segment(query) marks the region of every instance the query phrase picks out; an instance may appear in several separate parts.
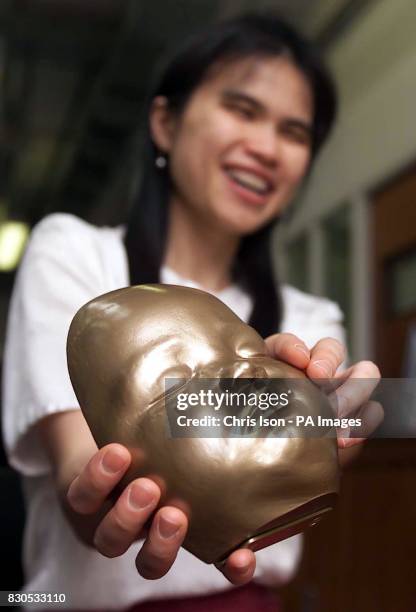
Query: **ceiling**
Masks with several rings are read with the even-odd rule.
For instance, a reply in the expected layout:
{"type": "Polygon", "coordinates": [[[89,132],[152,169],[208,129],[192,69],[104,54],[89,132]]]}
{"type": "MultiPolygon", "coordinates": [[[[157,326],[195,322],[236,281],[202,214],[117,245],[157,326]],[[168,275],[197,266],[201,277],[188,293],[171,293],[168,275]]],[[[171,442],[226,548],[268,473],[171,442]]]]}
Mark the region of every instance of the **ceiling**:
{"type": "Polygon", "coordinates": [[[293,0],[287,1],[237,0],[2,0],[0,4],[0,66],[1,88],[0,111],[0,215],[22,219],[32,224],[49,211],[69,211],[100,223],[114,223],[120,220],[128,204],[137,165],[137,148],[142,120],[141,109],[155,64],[164,52],[191,31],[211,21],[254,9],[273,8],[322,45],[328,45],[356,15],[365,0],[293,0]]]}

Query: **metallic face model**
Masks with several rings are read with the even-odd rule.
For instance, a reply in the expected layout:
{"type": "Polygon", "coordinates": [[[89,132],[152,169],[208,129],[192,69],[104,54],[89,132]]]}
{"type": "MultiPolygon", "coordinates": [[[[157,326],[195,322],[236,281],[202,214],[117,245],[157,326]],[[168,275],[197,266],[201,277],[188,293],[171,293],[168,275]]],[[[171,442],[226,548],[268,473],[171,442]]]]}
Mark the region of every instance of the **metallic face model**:
{"type": "Polygon", "coordinates": [[[146,476],[154,479],[162,489],[161,504],[173,504],[184,510],[191,519],[184,547],[205,562],[219,564],[235,549],[242,546],[257,550],[299,532],[317,521],[321,515],[332,507],[337,496],[339,475],[336,438],[332,436],[296,437],[288,430],[288,437],[230,437],[221,433],[222,437],[171,437],[167,432],[165,378],[185,379],[193,383],[198,379],[293,379],[306,381],[307,391],[298,393],[296,407],[309,415],[322,414],[323,396],[301,371],[267,356],[264,340],[214,296],[199,290],[170,285],[144,285],[117,290],[98,297],[81,308],[73,319],[68,336],[67,352],[70,377],[85,418],[99,448],[114,441],[124,445],[131,451],[132,463],[120,485],[118,493],[134,478],[146,476]]]}

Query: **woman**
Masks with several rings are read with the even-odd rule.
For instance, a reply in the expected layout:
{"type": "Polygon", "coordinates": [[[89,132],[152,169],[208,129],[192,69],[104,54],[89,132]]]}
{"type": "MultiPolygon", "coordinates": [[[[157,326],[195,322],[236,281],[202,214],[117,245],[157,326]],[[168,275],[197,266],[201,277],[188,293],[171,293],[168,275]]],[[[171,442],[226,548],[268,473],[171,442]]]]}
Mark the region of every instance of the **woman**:
{"type": "MultiPolygon", "coordinates": [[[[137,602],[139,610],[234,610],[277,609],[265,585],[276,585],[290,578],[300,555],[298,537],[256,554],[244,549],[231,554],[221,575],[215,568],[204,566],[180,547],[187,530],[187,517],[176,507],[157,508],[161,490],[150,478],[139,478],[126,488],[114,506],[107,497],[129,466],[129,450],[115,443],[98,450],[79,410],[66,372],[65,341],[70,320],[79,307],[94,296],[125,285],[159,281],[200,287],[217,295],[265,337],[271,354],[305,370],[310,377],[332,377],[345,357],[341,342],[326,336],[342,339],[339,309],[330,302],[301,293],[289,287],[275,288],[269,249],[270,231],[303,183],[334,119],[336,102],[332,82],[312,47],[277,18],[250,16],[215,25],[184,47],[166,69],[151,99],[147,148],[143,163],[143,182],[124,237],[121,229],[96,228],[70,215],[51,215],[35,228],[16,282],[10,316],[5,365],[5,433],[10,462],[23,473],[28,512],[25,540],[26,590],[66,592],[68,607],[80,609],[125,608],[137,602]],[[142,544],[134,544],[148,519],[152,522],[142,544]],[[139,604],[144,601],[161,600],[160,604],[139,604]],[[232,590],[230,583],[247,587],[232,590]],[[279,329],[293,334],[275,334],[279,329]]],[[[344,376],[378,378],[377,368],[367,361],[352,367],[344,376]]],[[[351,414],[366,398],[351,398],[343,410],[351,414]]]]}

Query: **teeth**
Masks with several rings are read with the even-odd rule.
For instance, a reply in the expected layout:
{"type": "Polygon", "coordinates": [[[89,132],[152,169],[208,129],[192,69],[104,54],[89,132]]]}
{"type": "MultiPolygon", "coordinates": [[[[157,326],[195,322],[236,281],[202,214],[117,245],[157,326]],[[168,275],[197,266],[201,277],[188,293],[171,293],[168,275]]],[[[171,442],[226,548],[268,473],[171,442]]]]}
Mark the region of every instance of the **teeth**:
{"type": "Polygon", "coordinates": [[[263,194],[269,191],[271,187],[268,181],[248,171],[242,170],[228,170],[228,174],[237,182],[243,186],[263,194]]]}

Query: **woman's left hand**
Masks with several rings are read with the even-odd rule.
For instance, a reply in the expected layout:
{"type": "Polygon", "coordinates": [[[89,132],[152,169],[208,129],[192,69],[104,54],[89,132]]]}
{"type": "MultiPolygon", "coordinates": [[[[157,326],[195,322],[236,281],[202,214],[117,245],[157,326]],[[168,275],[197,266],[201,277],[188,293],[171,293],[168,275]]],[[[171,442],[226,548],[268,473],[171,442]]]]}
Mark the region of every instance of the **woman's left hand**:
{"type": "Polygon", "coordinates": [[[344,360],[346,353],[345,349],[340,342],[332,338],[325,338],[319,341],[309,350],[305,343],[296,336],[288,333],[273,334],[265,340],[269,355],[304,371],[317,385],[321,379],[326,382],[330,378],[339,418],[361,418],[363,423],[360,433],[360,437],[351,438],[342,436],[345,430],[341,430],[338,439],[338,448],[346,448],[363,441],[380,423],[383,419],[383,407],[377,402],[368,400],[380,380],[380,372],[377,366],[371,361],[361,361],[338,373],[337,370],[344,360]]]}

